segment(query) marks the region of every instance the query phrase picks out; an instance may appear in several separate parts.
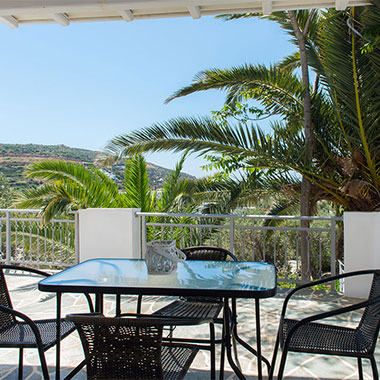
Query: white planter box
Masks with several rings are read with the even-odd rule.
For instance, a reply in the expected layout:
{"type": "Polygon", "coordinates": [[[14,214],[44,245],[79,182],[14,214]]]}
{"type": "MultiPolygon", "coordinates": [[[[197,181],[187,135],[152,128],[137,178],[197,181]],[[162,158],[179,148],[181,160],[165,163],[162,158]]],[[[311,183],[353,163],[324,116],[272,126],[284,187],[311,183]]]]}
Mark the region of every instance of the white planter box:
{"type": "Polygon", "coordinates": [[[89,259],[100,258],[141,258],[141,233],[139,217],[134,214],[141,209],[102,209],[97,208],[89,209],[79,210],[79,261],[81,262],[89,259]]]}
{"type": "MultiPolygon", "coordinates": [[[[344,212],[344,271],[348,272],[367,269],[375,269],[380,268],[380,212],[344,212]]],[[[350,297],[367,298],[371,281],[371,276],[361,276],[356,279],[349,279],[345,280],[345,295],[350,297]]]]}

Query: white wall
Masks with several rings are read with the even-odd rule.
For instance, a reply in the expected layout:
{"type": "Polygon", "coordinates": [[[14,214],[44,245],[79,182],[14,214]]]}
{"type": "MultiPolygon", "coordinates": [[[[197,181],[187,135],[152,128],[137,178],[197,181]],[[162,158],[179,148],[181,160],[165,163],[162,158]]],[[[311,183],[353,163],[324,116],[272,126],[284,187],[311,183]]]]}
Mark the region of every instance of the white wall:
{"type": "MultiPolygon", "coordinates": [[[[380,212],[344,212],[344,271],[348,272],[367,269],[376,269],[380,268],[380,212]]],[[[345,280],[345,295],[350,297],[367,298],[371,280],[371,276],[360,276],[359,279],[345,280]]]]}
{"type": "Polygon", "coordinates": [[[141,258],[141,233],[139,218],[134,214],[141,209],[97,209],[89,209],[79,210],[79,261],[81,262],[89,259],[98,258],[141,258]]]}

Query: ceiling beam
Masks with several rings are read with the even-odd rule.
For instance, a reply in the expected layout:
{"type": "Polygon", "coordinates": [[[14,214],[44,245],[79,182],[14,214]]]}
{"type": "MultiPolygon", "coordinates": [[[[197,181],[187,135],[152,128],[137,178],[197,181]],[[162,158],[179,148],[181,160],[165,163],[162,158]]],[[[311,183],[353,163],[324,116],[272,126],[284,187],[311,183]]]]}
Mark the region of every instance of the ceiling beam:
{"type": "MultiPolygon", "coordinates": [[[[272,5],[272,1],[270,0],[263,0],[262,3],[262,12],[264,16],[269,15],[272,13],[273,9],[272,5]]],[[[336,0],[338,1],[340,0],[336,0]]]]}
{"type": "MultiPolygon", "coordinates": [[[[238,5],[236,9],[243,8],[245,3],[247,8],[254,9],[262,1],[242,0],[0,0],[0,15],[7,16],[12,15],[16,17],[23,14],[23,20],[28,13],[35,15],[38,14],[42,15],[46,14],[61,13],[71,14],[77,12],[84,13],[88,13],[88,18],[94,11],[98,12],[104,10],[117,10],[119,11],[127,9],[139,10],[150,9],[165,9],[187,7],[192,6],[194,3],[201,7],[220,6],[224,9],[235,9],[234,4],[238,5]],[[222,7],[224,4],[226,8],[222,7]]],[[[273,9],[278,10],[284,9],[319,8],[331,7],[335,2],[341,0],[315,0],[315,4],[313,0],[279,0],[274,2],[273,9]]],[[[367,4],[370,0],[346,0],[350,6],[363,4],[367,4]]]]}
{"type": "Polygon", "coordinates": [[[346,9],[348,5],[348,1],[346,0],[336,0],[335,2],[335,6],[336,10],[344,10],[346,9]]]}
{"type": "Polygon", "coordinates": [[[70,25],[70,20],[68,16],[66,14],[62,13],[54,13],[52,16],[53,19],[58,23],[63,26],[67,26],[70,25]]]}
{"type": "Polygon", "coordinates": [[[39,24],[47,24],[57,22],[64,26],[70,23],[98,21],[118,21],[123,20],[127,21],[149,19],[179,17],[186,17],[190,16],[196,19],[202,16],[232,13],[262,12],[268,15],[275,11],[334,7],[344,10],[346,6],[366,5],[370,0],[253,0],[0,0],[0,21],[12,28],[16,28],[20,25],[39,24]]]}
{"type": "Polygon", "coordinates": [[[198,19],[201,18],[201,14],[200,7],[198,6],[188,6],[188,9],[192,18],[194,19],[198,19]]]}
{"type": "Polygon", "coordinates": [[[132,11],[128,9],[126,10],[121,10],[120,13],[121,16],[125,21],[130,22],[134,20],[134,15],[132,11]]]}
{"type": "MultiPolygon", "coordinates": [[[[95,0],[0,0],[0,15],[6,15],[29,14],[27,13],[36,14],[69,13],[98,12],[103,10],[110,11],[115,10],[119,12],[127,9],[132,10],[166,9],[177,9],[192,7],[194,3],[200,6],[220,6],[226,9],[233,9],[233,1],[229,0],[197,0],[193,1],[185,0],[95,0]]],[[[251,9],[254,4],[251,0],[238,0],[239,9],[244,7],[242,5],[246,4],[248,9],[251,9]]]]}
{"type": "Polygon", "coordinates": [[[19,25],[17,19],[15,17],[11,16],[0,16],[0,22],[4,23],[4,24],[13,29],[19,28],[18,27],[19,25]]]}

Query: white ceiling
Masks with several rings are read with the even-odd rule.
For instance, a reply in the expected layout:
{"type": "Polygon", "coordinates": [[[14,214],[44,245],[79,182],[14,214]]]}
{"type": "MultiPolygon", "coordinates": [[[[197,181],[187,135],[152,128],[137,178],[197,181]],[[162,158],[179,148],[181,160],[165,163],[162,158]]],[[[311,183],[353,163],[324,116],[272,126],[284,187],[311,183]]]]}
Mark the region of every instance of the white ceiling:
{"type": "Polygon", "coordinates": [[[199,18],[203,15],[214,15],[228,13],[261,12],[269,15],[272,11],[294,9],[337,7],[337,9],[344,9],[348,6],[367,4],[366,0],[258,0],[254,1],[240,0],[136,0],[129,1],[121,0],[0,0],[0,21],[10,27],[16,29],[19,25],[53,23],[57,23],[66,26],[73,22],[116,21],[125,21],[129,22],[134,20],[175,17],[191,17],[195,19],[199,18]]]}

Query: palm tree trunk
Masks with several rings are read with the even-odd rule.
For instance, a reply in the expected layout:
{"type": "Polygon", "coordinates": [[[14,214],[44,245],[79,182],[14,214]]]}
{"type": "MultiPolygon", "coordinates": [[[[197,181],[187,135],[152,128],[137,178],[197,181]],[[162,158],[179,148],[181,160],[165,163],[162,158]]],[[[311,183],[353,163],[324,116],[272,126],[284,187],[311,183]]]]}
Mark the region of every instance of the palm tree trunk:
{"type": "MultiPolygon", "coordinates": [[[[304,122],[305,144],[305,167],[310,165],[313,153],[314,139],[312,124],[311,97],[310,92],[309,76],[307,55],[306,48],[306,37],[307,35],[309,22],[314,12],[313,10],[309,13],[309,17],[303,32],[301,31],[294,11],[288,11],[289,16],[296,36],[300,53],[300,58],[302,74],[302,80],[304,87],[304,122]]],[[[309,266],[310,257],[309,256],[309,241],[307,232],[301,232],[301,280],[308,280],[310,275],[309,266]]],[[[301,186],[301,195],[300,199],[301,203],[301,216],[311,216],[311,207],[312,208],[310,196],[311,192],[311,184],[309,180],[303,176],[301,186]]],[[[301,220],[301,228],[310,228],[310,220],[301,220]]]]}

